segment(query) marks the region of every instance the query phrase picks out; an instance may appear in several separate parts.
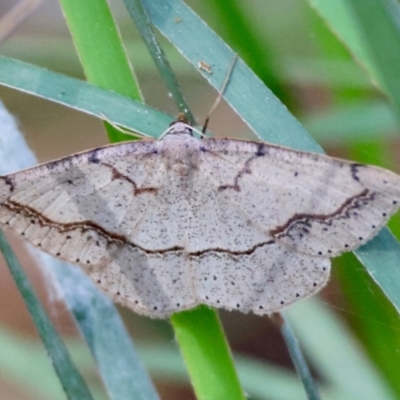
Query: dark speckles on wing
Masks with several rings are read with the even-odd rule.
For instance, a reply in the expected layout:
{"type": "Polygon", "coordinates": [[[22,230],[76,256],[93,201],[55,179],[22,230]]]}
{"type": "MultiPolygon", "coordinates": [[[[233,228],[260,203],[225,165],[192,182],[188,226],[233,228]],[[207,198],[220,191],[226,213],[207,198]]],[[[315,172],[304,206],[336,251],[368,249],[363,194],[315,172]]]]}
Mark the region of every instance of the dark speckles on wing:
{"type": "Polygon", "coordinates": [[[262,143],[258,143],[257,150],[255,153],[255,155],[258,157],[267,155],[266,154],[267,147],[262,143]]]}
{"type": "Polygon", "coordinates": [[[91,163],[96,163],[94,164],[100,163],[100,159],[98,157],[98,153],[100,149],[93,149],[90,154],[88,158],[88,162],[91,163]]]}
{"type": "Polygon", "coordinates": [[[6,177],[2,177],[2,178],[7,186],[9,187],[10,192],[13,192],[15,188],[15,182],[14,178],[9,176],[4,176],[6,177]]]}
{"type": "Polygon", "coordinates": [[[354,180],[358,182],[360,181],[360,180],[357,174],[358,174],[358,169],[361,167],[363,167],[363,164],[355,163],[354,163],[350,165],[351,170],[351,174],[354,180]]]}

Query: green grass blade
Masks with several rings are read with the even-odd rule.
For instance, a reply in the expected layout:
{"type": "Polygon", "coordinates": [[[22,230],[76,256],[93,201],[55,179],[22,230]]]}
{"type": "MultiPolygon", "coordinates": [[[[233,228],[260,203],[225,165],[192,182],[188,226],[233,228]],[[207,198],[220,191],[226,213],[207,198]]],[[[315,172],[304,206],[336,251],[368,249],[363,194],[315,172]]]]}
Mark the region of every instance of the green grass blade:
{"type": "Polygon", "coordinates": [[[161,76],[164,80],[170,93],[171,93],[179,111],[184,113],[187,119],[193,126],[196,122],[180,89],[177,80],[168,60],[155,35],[148,18],[144,11],[140,0],[124,0],[125,5],[139,32],[154,62],[158,69],[161,76]]]}
{"type": "Polygon", "coordinates": [[[280,315],[283,320],[282,320],[280,328],[283,337],[296,370],[302,382],[308,398],[310,400],[320,400],[321,398],[319,392],[308,367],[304,357],[297,339],[292,329],[288,317],[287,319],[284,313],[280,315]]]}
{"type": "Polygon", "coordinates": [[[52,101],[101,118],[105,116],[110,120],[117,124],[148,136],[157,137],[174,118],[155,110],[137,101],[132,100],[125,96],[106,90],[74,78],[69,77],[23,62],[0,56],[0,84],[52,101]]]}
{"type": "Polygon", "coordinates": [[[118,30],[106,1],[98,0],[87,1],[73,0],[60,0],[63,12],[74,41],[75,46],[84,69],[85,75],[90,82],[104,89],[109,89],[135,100],[142,100],[141,94],[122,43],[118,30]]]}
{"type": "Polygon", "coordinates": [[[356,256],[367,269],[370,274],[375,281],[379,279],[378,283],[384,292],[399,311],[400,298],[399,273],[399,252],[397,248],[398,244],[397,240],[388,229],[383,229],[378,236],[355,252],[356,256]]]}
{"type": "MultiPolygon", "coordinates": [[[[127,57],[117,28],[106,0],[93,0],[89,1],[73,0],[59,0],[87,79],[92,83],[102,88],[111,90],[136,100],[141,100],[141,94],[127,57]]],[[[109,124],[104,123],[111,141],[132,140],[132,137],[121,132],[109,124]]]]}
{"type": "Polygon", "coordinates": [[[85,382],[73,363],[65,346],[47,315],[35,292],[24,271],[15,256],[2,231],[0,231],[0,247],[10,271],[26,305],[51,359],[55,370],[59,378],[65,392],[69,399],[80,400],[92,400],[92,397],[87,387],[85,382]]]}
{"type": "MultiPolygon", "coordinates": [[[[272,93],[263,84],[242,61],[238,60],[231,78],[230,83],[225,93],[224,98],[261,139],[286,146],[308,151],[322,152],[321,147],[312,139],[301,125],[272,93]]],[[[224,43],[180,0],[172,0],[165,5],[169,12],[161,12],[161,7],[157,7],[155,3],[150,0],[144,0],[143,4],[147,13],[155,26],[173,43],[187,60],[195,66],[198,61],[198,54],[202,54],[203,59],[211,60],[217,72],[211,76],[203,75],[214,87],[220,88],[229,65],[234,55],[233,51],[224,43]],[[173,18],[176,14],[181,16],[183,22],[175,24],[173,18]],[[190,30],[184,29],[185,25],[190,26],[190,30]]],[[[356,251],[357,256],[370,273],[373,278],[397,309],[400,310],[400,297],[396,294],[400,292],[400,268],[394,265],[400,266],[400,244],[385,227],[376,237],[364,246],[362,251],[356,251]],[[390,250],[391,260],[396,260],[391,269],[393,279],[389,282],[386,278],[386,264],[383,268],[382,260],[375,257],[376,252],[375,247],[386,240],[385,248],[390,250]]]]}
{"type": "Polygon", "coordinates": [[[221,399],[240,400],[244,400],[245,396],[239,382],[238,377],[233,365],[232,359],[227,342],[222,329],[217,313],[213,310],[205,306],[201,306],[196,309],[175,314],[171,318],[177,340],[182,353],[198,400],[217,400],[221,399]]]}

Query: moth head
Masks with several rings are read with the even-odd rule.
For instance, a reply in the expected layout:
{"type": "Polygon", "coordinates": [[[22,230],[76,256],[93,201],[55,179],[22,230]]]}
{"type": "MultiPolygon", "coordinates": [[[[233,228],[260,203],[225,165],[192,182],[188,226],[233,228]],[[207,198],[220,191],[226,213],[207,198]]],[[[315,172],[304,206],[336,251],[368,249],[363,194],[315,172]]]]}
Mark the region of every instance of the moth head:
{"type": "Polygon", "coordinates": [[[168,132],[168,134],[188,134],[192,136],[192,128],[186,117],[184,113],[179,113],[176,120],[171,123],[168,132]]]}

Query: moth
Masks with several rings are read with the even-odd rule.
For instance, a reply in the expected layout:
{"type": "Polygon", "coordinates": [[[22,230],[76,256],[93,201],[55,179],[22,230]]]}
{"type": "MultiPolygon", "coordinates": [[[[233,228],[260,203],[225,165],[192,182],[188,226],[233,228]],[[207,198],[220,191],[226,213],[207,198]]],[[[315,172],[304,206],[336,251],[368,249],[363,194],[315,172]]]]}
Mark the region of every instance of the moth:
{"type": "Polygon", "coordinates": [[[195,138],[189,125],[179,118],[160,141],[136,141],[111,145],[83,152],[8,175],[0,178],[0,225],[16,233],[34,245],[56,257],[78,265],[113,299],[138,313],[159,318],[203,304],[231,310],[235,309],[262,315],[280,311],[291,304],[319,291],[329,279],[330,258],[355,249],[372,238],[400,206],[400,176],[384,169],[260,142],[226,139],[195,138]]]}

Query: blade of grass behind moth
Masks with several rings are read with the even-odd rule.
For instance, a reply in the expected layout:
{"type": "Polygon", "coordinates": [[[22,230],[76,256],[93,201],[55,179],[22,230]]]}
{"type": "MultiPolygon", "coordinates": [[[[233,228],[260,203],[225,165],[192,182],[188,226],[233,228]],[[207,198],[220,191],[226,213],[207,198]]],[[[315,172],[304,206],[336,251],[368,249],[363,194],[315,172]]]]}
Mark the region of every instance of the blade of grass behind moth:
{"type": "Polygon", "coordinates": [[[193,125],[196,123],[195,119],[189,108],[183,95],[180,89],[174,73],[163,50],[158,42],[153,30],[150,22],[143,8],[140,0],[124,0],[125,5],[139,32],[142,38],[145,43],[152,58],[167,86],[180,112],[184,113],[189,122],[193,125]]]}
{"type": "MultiPolygon", "coordinates": [[[[136,100],[143,100],[140,91],[122,43],[120,35],[106,0],[93,0],[89,1],[73,0],[60,0],[61,6],[87,79],[92,83],[102,88],[112,90],[136,100]]],[[[105,126],[111,142],[134,139],[130,135],[123,133],[105,121],[105,126]]],[[[110,118],[106,111],[105,116],[110,118]]]]}
{"type": "MultiPolygon", "coordinates": [[[[282,145],[306,151],[322,152],[321,147],[315,142],[298,121],[249,68],[239,59],[231,76],[230,82],[224,94],[224,98],[261,139],[282,145]]],[[[183,56],[192,64],[196,65],[201,54],[202,59],[211,60],[215,68],[213,74],[205,77],[214,87],[219,88],[229,65],[235,53],[181,0],[163,1],[161,5],[150,0],[141,0],[146,12],[155,27],[174,44],[183,56]],[[178,24],[173,22],[177,15],[183,20],[178,24]]],[[[362,263],[396,308],[400,311],[400,245],[387,228],[383,228],[377,236],[355,253],[362,263]],[[382,269],[382,260],[377,254],[377,250],[385,240],[385,249],[390,251],[393,263],[382,269]],[[390,269],[391,280],[387,280],[387,268],[390,269]]]]}
{"type": "Polygon", "coordinates": [[[218,400],[222,399],[239,400],[244,400],[245,396],[232,360],[232,356],[217,313],[213,310],[206,306],[202,305],[195,309],[174,314],[171,317],[171,322],[187,368],[198,400],[218,400]]]}
{"type": "Polygon", "coordinates": [[[308,398],[310,400],[321,400],[318,389],[313,379],[304,357],[297,339],[291,327],[289,320],[284,313],[280,313],[275,317],[278,321],[282,335],[284,339],[289,352],[291,358],[296,370],[302,382],[308,398]]]}
{"type": "Polygon", "coordinates": [[[2,231],[0,231],[0,247],[11,273],[39,333],[51,359],[55,370],[66,394],[69,399],[80,400],[91,400],[93,399],[85,382],[73,363],[65,346],[51,322],[37,296],[33,288],[6,239],[2,231]]]}
{"type": "Polygon", "coordinates": [[[157,138],[165,129],[174,118],[134,100],[109,90],[102,89],[89,83],[57,73],[20,61],[0,56],[0,84],[15,89],[46,99],[101,118],[105,115],[114,123],[145,135],[157,138]]]}

